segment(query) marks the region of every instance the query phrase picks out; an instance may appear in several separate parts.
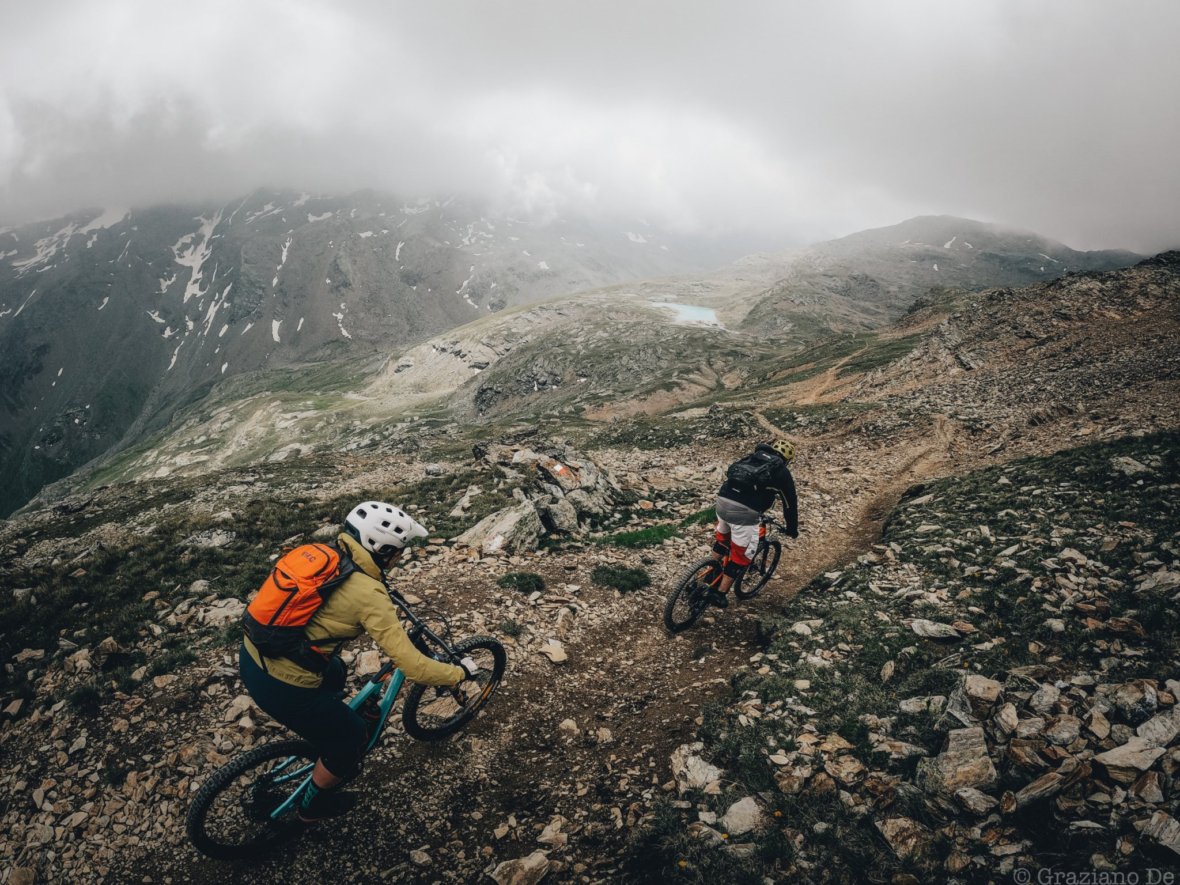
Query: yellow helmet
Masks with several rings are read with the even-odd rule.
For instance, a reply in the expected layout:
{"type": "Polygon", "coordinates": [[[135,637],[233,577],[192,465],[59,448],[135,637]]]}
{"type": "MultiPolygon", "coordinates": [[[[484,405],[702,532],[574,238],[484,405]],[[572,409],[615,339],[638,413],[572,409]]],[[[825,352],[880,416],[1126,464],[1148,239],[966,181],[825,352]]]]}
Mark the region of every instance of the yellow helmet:
{"type": "Polygon", "coordinates": [[[784,438],[779,438],[770,443],[770,447],[782,456],[787,463],[791,462],[795,456],[795,447],[790,441],[784,438]]]}

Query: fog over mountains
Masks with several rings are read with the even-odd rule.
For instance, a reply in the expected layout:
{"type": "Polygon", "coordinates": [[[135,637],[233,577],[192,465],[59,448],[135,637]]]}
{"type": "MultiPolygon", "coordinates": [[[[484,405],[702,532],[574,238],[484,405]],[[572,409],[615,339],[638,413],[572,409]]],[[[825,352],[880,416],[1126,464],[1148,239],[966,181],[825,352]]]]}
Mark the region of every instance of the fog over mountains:
{"type": "MultiPolygon", "coordinates": [[[[104,453],[127,448],[166,426],[176,412],[234,377],[331,361],[356,380],[356,387],[382,363],[437,334],[477,321],[476,345],[494,328],[507,329],[507,340],[535,342],[510,378],[508,365],[472,395],[480,414],[501,401],[560,387],[562,379],[599,377],[598,393],[617,394],[663,378],[674,351],[637,348],[621,362],[612,348],[578,347],[578,334],[609,319],[607,312],[545,312],[527,336],[512,332],[520,305],[642,280],[656,299],[703,304],[720,312],[728,337],[677,329],[702,343],[695,348],[731,350],[730,369],[770,334],[796,345],[840,329],[867,329],[891,320],[929,289],[1026,284],[1072,271],[1125,266],[1138,258],[1127,252],[1078,252],[1041,237],[951,217],[927,217],[799,250],[742,257],[732,244],[672,234],[638,220],[560,219],[543,224],[494,213],[461,198],[406,200],[370,192],[345,196],[259,191],[224,206],[170,206],[131,211],[95,210],[0,232],[0,466],[15,479],[0,494],[0,512],[10,512],[51,482],[104,453]],[[572,355],[556,353],[573,340],[572,355]]],[[[619,323],[605,338],[620,341],[635,329],[630,301],[621,306],[612,293],[619,323]]],[[[515,344],[466,371],[480,372],[515,344]]],[[[667,317],[644,333],[660,339],[667,317]]]]}

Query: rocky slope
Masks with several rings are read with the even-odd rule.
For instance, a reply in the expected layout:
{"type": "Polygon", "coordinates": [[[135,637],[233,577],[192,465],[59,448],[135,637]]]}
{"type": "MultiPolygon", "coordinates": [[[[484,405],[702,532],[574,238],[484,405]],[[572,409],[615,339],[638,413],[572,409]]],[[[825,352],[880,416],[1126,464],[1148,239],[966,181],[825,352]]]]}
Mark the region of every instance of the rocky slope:
{"type": "Polygon", "coordinates": [[[555,881],[859,880],[866,869],[888,878],[986,880],[1021,866],[1134,869],[1175,864],[1175,662],[1177,396],[1180,265],[1171,254],[1115,274],[1081,274],[1019,291],[996,290],[924,307],[894,327],[783,358],[714,396],[716,407],[637,414],[604,425],[522,426],[473,452],[487,428],[413,420],[359,449],[93,490],[1,527],[4,636],[0,858],[49,880],[283,881],[333,868],[341,880],[474,881],[524,857],[555,881]],[[326,532],[351,500],[376,494],[412,503],[438,534],[401,573],[403,586],[450,618],[455,633],[493,632],[511,647],[504,692],[470,730],[443,746],[425,746],[393,733],[365,769],[362,810],[289,851],[238,869],[201,860],[184,845],[181,823],[188,796],[225,757],[282,733],[243,699],[231,656],[238,636],[229,625],[279,545],[326,532]],[[803,535],[787,547],[781,573],[754,602],[712,616],[690,633],[668,639],[658,619],[668,584],[707,547],[707,508],[725,462],[774,427],[796,440],[803,535]],[[592,461],[610,507],[581,508],[547,462],[592,461]],[[527,503],[537,513],[539,549],[486,544],[498,519],[527,503]],[[643,568],[652,584],[620,593],[602,566],[643,568]],[[538,574],[545,587],[530,593],[497,583],[510,572],[538,574]]]}
{"type": "Polygon", "coordinates": [[[743,322],[746,327],[789,332],[793,327],[840,317],[846,329],[872,328],[889,322],[932,289],[976,290],[997,286],[1020,286],[1053,279],[1071,272],[1120,268],[1140,260],[1142,256],[1119,250],[1080,252],[1038,235],[952,216],[920,216],[889,227],[865,231],[792,253],[784,273],[759,299],[743,322]]]}
{"type": "Polygon", "coordinates": [[[225,378],[346,356],[353,378],[390,350],[510,306],[627,280],[711,267],[736,253],[642,226],[567,219],[537,225],[455,199],[406,201],[392,196],[364,193],[343,197],[259,191],[225,206],[178,206],[129,211],[92,212],[0,232],[0,470],[16,479],[0,491],[0,514],[9,512],[41,488],[116,444],[129,445],[167,424],[175,408],[200,398],[225,378]]]}

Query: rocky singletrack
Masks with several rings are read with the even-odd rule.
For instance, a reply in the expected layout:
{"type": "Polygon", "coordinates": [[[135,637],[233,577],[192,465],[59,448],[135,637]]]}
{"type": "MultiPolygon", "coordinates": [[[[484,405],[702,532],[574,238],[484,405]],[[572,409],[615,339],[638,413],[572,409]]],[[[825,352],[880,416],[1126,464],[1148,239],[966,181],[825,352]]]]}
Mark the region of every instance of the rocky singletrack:
{"type": "MultiPolygon", "coordinates": [[[[394,730],[369,760],[356,787],[363,799],[356,813],[257,863],[235,866],[201,859],[187,844],[162,846],[138,860],[133,869],[150,871],[153,880],[281,882],[327,869],[350,870],[352,875],[415,881],[471,881],[490,865],[555,846],[558,880],[608,881],[617,875],[629,834],[667,789],[669,755],[697,729],[703,709],[727,695],[730,677],[757,652],[759,619],[790,609],[790,599],[816,575],[857,557],[879,538],[881,523],[903,491],[951,463],[951,435],[935,433],[925,445],[882,452],[864,444],[804,454],[799,465],[803,533],[798,541],[787,540],[778,574],[758,598],[707,614],[696,628],[674,637],[667,636],[660,617],[665,594],[687,564],[708,551],[708,526],[645,555],[653,586],[627,594],[585,585],[576,595],[560,590],[599,562],[623,560],[616,554],[582,552],[534,557],[528,568],[541,574],[550,588],[518,621],[530,623],[530,633],[561,635],[567,660],[556,665],[529,646],[510,647],[508,675],[492,705],[474,725],[455,739],[434,746],[417,743],[394,730]],[[564,631],[545,620],[545,597],[576,598],[586,608],[564,631]],[[562,839],[544,830],[558,820],[562,839]]],[[[439,587],[439,607],[492,621],[497,614],[487,598],[490,581],[468,578],[451,586],[446,568],[421,574],[414,585],[439,587]]]]}

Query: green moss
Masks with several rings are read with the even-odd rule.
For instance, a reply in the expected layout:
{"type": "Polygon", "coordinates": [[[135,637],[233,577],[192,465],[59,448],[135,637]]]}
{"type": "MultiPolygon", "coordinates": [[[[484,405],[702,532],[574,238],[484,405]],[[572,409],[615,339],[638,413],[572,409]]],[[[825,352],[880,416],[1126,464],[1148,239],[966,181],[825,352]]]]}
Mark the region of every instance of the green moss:
{"type": "Polygon", "coordinates": [[[596,566],[591,573],[591,580],[596,585],[613,588],[623,593],[630,592],[649,586],[651,582],[649,574],[644,569],[604,564],[596,566]]]}
{"type": "Polygon", "coordinates": [[[513,589],[526,594],[544,591],[545,583],[542,577],[538,574],[530,572],[509,572],[498,579],[497,583],[500,587],[513,589]]]}

